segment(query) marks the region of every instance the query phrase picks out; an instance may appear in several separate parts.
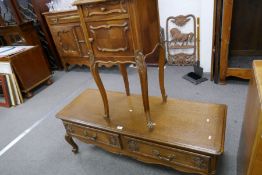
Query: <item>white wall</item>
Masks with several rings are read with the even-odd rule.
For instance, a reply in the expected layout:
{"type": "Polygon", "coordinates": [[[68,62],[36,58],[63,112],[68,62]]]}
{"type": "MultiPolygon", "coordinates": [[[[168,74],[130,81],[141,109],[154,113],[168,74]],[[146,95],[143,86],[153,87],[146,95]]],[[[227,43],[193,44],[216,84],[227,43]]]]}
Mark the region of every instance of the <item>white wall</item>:
{"type": "Polygon", "coordinates": [[[161,26],[165,28],[166,24],[166,21],[167,17],[172,16],[185,15],[192,14],[196,16],[196,17],[200,17],[200,28],[201,26],[200,35],[200,51],[201,65],[204,69],[205,72],[210,72],[211,70],[211,60],[212,48],[213,26],[213,16],[214,4],[214,0],[158,0],[159,4],[160,20],[161,26]]]}

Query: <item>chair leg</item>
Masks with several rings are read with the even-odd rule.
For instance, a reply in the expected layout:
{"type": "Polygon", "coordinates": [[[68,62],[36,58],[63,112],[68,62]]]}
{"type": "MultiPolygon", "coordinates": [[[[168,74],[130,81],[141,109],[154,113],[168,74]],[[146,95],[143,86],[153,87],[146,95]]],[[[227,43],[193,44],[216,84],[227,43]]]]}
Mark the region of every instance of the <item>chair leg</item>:
{"type": "Polygon", "coordinates": [[[163,46],[161,44],[159,47],[160,51],[159,58],[159,80],[160,88],[162,96],[163,102],[166,102],[167,100],[167,95],[165,90],[164,81],[164,74],[165,58],[165,50],[163,46]]]}
{"type": "Polygon", "coordinates": [[[142,52],[137,52],[135,58],[136,56],[136,63],[138,70],[140,79],[142,95],[143,102],[145,114],[146,114],[147,123],[147,127],[150,129],[152,129],[153,128],[155,124],[153,123],[151,118],[149,102],[148,91],[148,84],[147,73],[147,69],[144,56],[142,52]]]}
{"type": "Polygon", "coordinates": [[[126,94],[127,96],[131,96],[130,95],[129,83],[128,76],[126,68],[126,65],[124,64],[119,64],[119,68],[123,78],[125,86],[126,94]]]}
{"type": "Polygon", "coordinates": [[[100,77],[98,70],[98,65],[96,64],[94,64],[90,66],[90,70],[95,81],[97,85],[99,90],[102,97],[103,103],[104,104],[105,116],[107,118],[109,118],[109,106],[106,92],[103,84],[100,77]]]}

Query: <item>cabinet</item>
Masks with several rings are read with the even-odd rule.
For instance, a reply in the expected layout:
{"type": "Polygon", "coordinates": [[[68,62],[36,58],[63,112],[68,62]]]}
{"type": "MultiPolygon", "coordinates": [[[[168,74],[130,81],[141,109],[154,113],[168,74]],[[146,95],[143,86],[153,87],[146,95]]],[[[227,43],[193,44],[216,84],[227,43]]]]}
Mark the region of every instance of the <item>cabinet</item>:
{"type": "Polygon", "coordinates": [[[51,69],[56,69],[61,68],[61,65],[59,57],[51,37],[50,33],[46,24],[44,20],[43,19],[42,13],[48,11],[48,6],[47,8],[46,3],[50,2],[50,0],[40,0],[42,1],[36,0],[2,0],[0,2],[2,21],[2,25],[4,26],[8,26],[13,25],[15,24],[19,26],[24,23],[26,23],[30,21],[33,21],[34,27],[34,29],[37,33],[37,38],[39,38],[40,42],[40,46],[42,46],[43,51],[51,69]]]}
{"type": "Polygon", "coordinates": [[[248,95],[247,97],[245,114],[242,129],[240,140],[240,144],[238,152],[238,175],[261,175],[262,169],[262,95],[262,61],[253,61],[253,69],[252,78],[249,85],[248,95]]]}
{"type": "Polygon", "coordinates": [[[99,96],[99,90],[88,89],[81,94],[56,115],[62,120],[66,130],[65,140],[73,146],[73,153],[78,153],[78,147],[72,139],[75,138],[89,144],[93,144],[110,152],[128,156],[143,162],[162,165],[173,168],[180,171],[205,175],[215,175],[218,159],[224,151],[224,146],[226,119],[226,105],[221,105],[193,102],[181,100],[171,99],[166,103],[161,103],[161,97],[150,97],[150,103],[152,107],[152,115],[156,123],[155,129],[151,131],[141,122],[144,112],[140,95],[134,95],[127,97],[123,93],[113,92],[108,92],[110,104],[112,104],[111,113],[112,120],[108,121],[101,118],[103,103],[99,96]]]}
{"type": "Polygon", "coordinates": [[[155,55],[159,55],[159,83],[163,102],[166,102],[167,97],[165,92],[164,83],[164,70],[165,58],[164,41],[160,41],[160,25],[158,9],[158,1],[156,0],[149,2],[145,0],[78,0],[73,3],[77,6],[81,24],[84,34],[89,56],[89,60],[91,72],[101,93],[104,104],[104,116],[109,118],[109,106],[106,92],[98,72],[97,67],[98,64],[116,63],[121,64],[131,63],[137,65],[138,72],[139,72],[144,109],[148,127],[152,129],[154,125],[151,118],[148,95],[147,68],[146,61],[152,59],[155,55]]]}
{"type": "Polygon", "coordinates": [[[220,55],[220,81],[222,84],[225,83],[226,78],[231,76],[240,78],[245,79],[250,79],[252,72],[252,61],[256,59],[261,61],[262,51],[262,40],[260,36],[260,32],[262,29],[262,15],[261,11],[262,5],[262,1],[238,0],[228,0],[224,1],[222,25],[222,37],[220,55]]]}
{"type": "Polygon", "coordinates": [[[49,84],[48,85],[52,83],[51,76],[52,78],[51,72],[49,69],[48,64],[43,55],[40,46],[32,46],[31,48],[27,48],[22,51],[7,57],[3,57],[2,56],[1,61],[7,61],[11,63],[13,69],[18,81],[21,91],[26,94],[27,97],[31,97],[33,95],[31,91],[35,88],[41,84],[45,83],[49,84]]]}
{"type": "Polygon", "coordinates": [[[44,13],[45,17],[51,33],[57,49],[59,53],[62,63],[65,69],[67,69],[70,64],[86,65],[89,66],[88,55],[88,51],[81,26],[80,25],[80,19],[77,11],[63,11],[61,12],[52,12],[44,13]]]}

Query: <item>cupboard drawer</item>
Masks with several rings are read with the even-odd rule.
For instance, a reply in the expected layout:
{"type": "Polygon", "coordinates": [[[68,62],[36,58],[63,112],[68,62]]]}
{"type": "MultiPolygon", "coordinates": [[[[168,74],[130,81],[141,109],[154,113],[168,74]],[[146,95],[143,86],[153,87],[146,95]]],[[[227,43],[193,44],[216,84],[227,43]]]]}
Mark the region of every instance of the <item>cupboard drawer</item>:
{"type": "Polygon", "coordinates": [[[65,24],[72,23],[80,23],[80,19],[79,15],[76,10],[75,12],[71,12],[63,14],[59,14],[47,16],[46,15],[47,23],[50,25],[65,24]]]}
{"type": "Polygon", "coordinates": [[[84,16],[88,18],[95,17],[105,17],[121,15],[126,14],[128,13],[127,2],[126,0],[112,0],[110,1],[101,3],[89,4],[84,6],[84,16]]]}
{"type": "Polygon", "coordinates": [[[91,128],[78,125],[65,122],[64,123],[65,128],[67,132],[67,133],[71,135],[85,140],[90,141],[97,143],[102,144],[113,147],[120,148],[121,148],[120,143],[119,135],[117,134],[115,134],[91,128]]]}
{"type": "Polygon", "coordinates": [[[180,166],[198,170],[206,172],[208,171],[210,165],[211,157],[190,152],[169,147],[156,144],[124,136],[123,139],[123,146],[125,150],[134,153],[138,154],[142,156],[152,158],[160,161],[163,162],[174,164],[180,166]]]}

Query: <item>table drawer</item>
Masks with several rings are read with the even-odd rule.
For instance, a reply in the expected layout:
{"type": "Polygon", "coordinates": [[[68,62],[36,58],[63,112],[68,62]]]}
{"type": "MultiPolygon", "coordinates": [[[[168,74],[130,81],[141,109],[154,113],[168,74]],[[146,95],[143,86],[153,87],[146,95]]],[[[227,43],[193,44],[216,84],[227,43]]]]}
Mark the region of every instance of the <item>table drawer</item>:
{"type": "Polygon", "coordinates": [[[147,157],[155,159],[160,161],[163,162],[169,163],[188,168],[195,169],[206,172],[208,172],[211,160],[211,157],[190,152],[165,146],[160,145],[153,143],[140,140],[124,136],[123,139],[123,146],[125,150],[147,157]]]}
{"type": "Polygon", "coordinates": [[[117,134],[110,133],[105,131],[98,130],[93,128],[85,127],[83,126],[70,123],[64,122],[65,130],[66,128],[67,133],[71,135],[82,139],[96,143],[102,144],[113,147],[121,148],[120,143],[119,135],[117,134]]]}
{"type": "Polygon", "coordinates": [[[90,18],[93,17],[107,17],[121,15],[126,14],[128,13],[127,2],[126,0],[113,0],[115,1],[110,1],[101,3],[89,4],[84,6],[84,17],[90,18]]]}
{"type": "Polygon", "coordinates": [[[46,16],[47,21],[49,25],[65,24],[72,23],[80,23],[80,19],[79,15],[76,10],[75,12],[70,12],[63,14],[56,14],[48,16],[46,16]]]}

